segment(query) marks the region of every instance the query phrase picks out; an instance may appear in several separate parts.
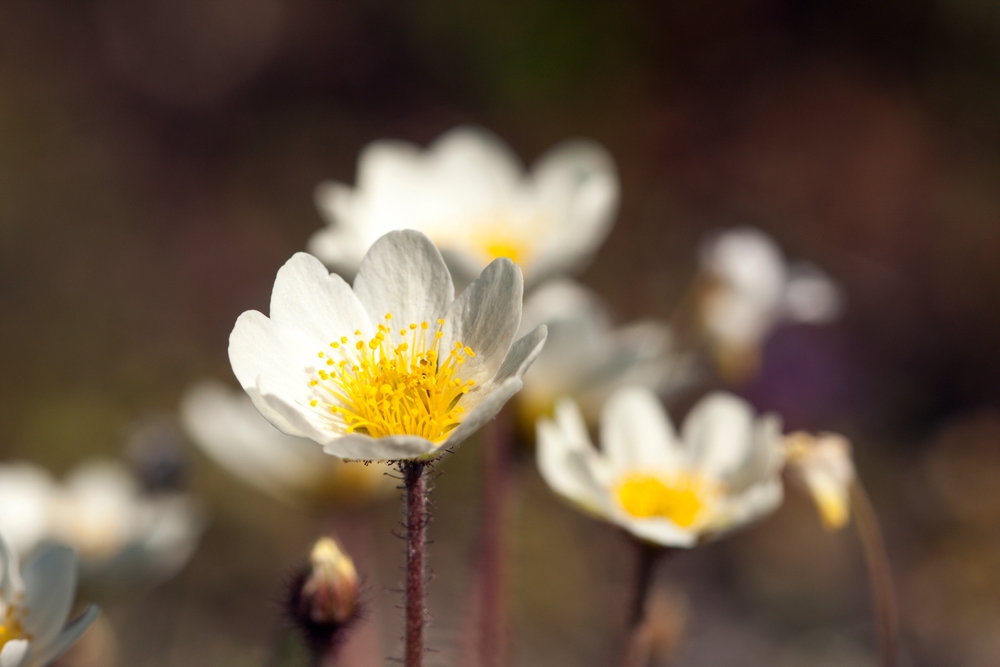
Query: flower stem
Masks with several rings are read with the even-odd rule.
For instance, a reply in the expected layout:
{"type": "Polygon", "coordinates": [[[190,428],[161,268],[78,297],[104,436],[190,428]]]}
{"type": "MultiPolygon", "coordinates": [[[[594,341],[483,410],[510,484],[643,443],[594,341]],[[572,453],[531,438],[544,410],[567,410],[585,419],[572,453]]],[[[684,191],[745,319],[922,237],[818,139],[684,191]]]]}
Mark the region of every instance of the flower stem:
{"type": "Polygon", "coordinates": [[[649,634],[645,622],[647,602],[652,589],[656,567],[663,556],[671,550],[647,542],[635,540],[638,550],[635,574],[635,586],[628,626],[628,637],[622,662],[623,667],[645,667],[649,658],[649,634]]]}
{"type": "Polygon", "coordinates": [[[505,561],[509,500],[511,494],[512,436],[509,408],[504,408],[485,430],[485,442],[483,463],[484,471],[482,529],[479,560],[479,582],[481,593],[479,660],[480,667],[502,667],[506,664],[507,650],[506,639],[507,619],[505,561]]]}
{"type": "Polygon", "coordinates": [[[427,515],[427,494],[425,470],[426,463],[419,461],[405,461],[400,464],[406,492],[406,557],[405,622],[406,626],[405,643],[405,667],[421,667],[424,649],[425,601],[425,554],[427,515]]]}
{"type": "Polygon", "coordinates": [[[851,505],[853,509],[856,529],[861,543],[870,583],[878,640],[880,663],[883,667],[898,667],[898,612],[892,579],[891,569],[878,519],[870,500],[860,481],[856,480],[850,487],[851,505]]]}

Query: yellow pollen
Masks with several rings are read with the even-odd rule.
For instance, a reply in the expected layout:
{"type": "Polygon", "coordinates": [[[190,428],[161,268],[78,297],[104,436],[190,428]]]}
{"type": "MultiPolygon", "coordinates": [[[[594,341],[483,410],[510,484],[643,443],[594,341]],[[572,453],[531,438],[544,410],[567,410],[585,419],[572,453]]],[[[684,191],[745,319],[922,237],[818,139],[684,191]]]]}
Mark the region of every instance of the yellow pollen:
{"type": "Polygon", "coordinates": [[[689,528],[701,519],[712,503],[717,492],[713,484],[698,475],[690,473],[682,473],[673,478],[663,478],[640,473],[626,475],[618,484],[615,490],[615,494],[624,510],[630,515],[636,518],[665,518],[682,528],[689,528]]]}
{"type": "Polygon", "coordinates": [[[31,639],[30,635],[26,634],[21,622],[19,609],[14,605],[8,604],[2,616],[2,622],[0,622],[0,649],[8,642],[17,639],[31,639]]]}
{"type": "MultiPolygon", "coordinates": [[[[376,438],[391,435],[417,435],[437,443],[445,440],[450,432],[460,424],[464,410],[461,400],[475,382],[455,377],[466,359],[474,355],[473,350],[459,342],[447,353],[439,351],[444,321],[440,319],[433,336],[427,336],[428,323],[411,324],[396,337],[392,329],[380,325],[374,336],[365,341],[357,331],[355,346],[331,346],[342,359],[328,371],[320,369],[308,384],[316,388],[309,406],[321,407],[334,426],[349,433],[362,433],[376,438]]],[[[332,366],[334,359],[330,358],[327,363],[332,366]]],[[[384,318],[390,321],[391,313],[384,318]]]]}

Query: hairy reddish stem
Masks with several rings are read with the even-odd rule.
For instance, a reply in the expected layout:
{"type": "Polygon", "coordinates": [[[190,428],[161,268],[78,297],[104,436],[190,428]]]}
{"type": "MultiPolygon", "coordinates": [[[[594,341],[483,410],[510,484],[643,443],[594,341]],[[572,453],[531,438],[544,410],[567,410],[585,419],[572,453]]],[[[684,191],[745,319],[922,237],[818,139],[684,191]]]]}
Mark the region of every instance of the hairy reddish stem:
{"type": "Polygon", "coordinates": [[[418,461],[405,461],[401,465],[406,495],[406,569],[405,614],[406,627],[405,642],[405,659],[404,663],[406,667],[421,667],[424,649],[425,601],[425,555],[427,516],[427,492],[425,471],[426,463],[418,461]]]}

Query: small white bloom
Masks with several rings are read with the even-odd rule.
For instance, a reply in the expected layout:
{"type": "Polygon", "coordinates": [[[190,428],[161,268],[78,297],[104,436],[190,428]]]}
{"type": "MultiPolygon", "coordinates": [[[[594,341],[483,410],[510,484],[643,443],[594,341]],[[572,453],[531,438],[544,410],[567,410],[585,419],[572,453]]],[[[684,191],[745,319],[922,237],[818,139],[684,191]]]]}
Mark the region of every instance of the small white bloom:
{"type": "Polygon", "coordinates": [[[277,272],[268,317],[251,310],[240,316],[230,338],[229,355],[235,374],[261,414],[284,433],[317,441],[329,454],[351,460],[393,460],[432,457],[467,438],[493,417],[522,386],[521,377],[543,346],[546,332],[541,326],[512,344],[521,319],[522,280],[519,268],[505,257],[495,260],[455,299],[451,275],[434,245],[420,232],[409,230],[388,233],[372,245],[360,267],[352,290],[340,276],[329,273],[318,259],[298,252],[277,272]]]}
{"type": "Polygon", "coordinates": [[[666,325],[655,321],[642,321],[615,328],[605,305],[596,294],[572,280],[557,280],[545,284],[525,300],[521,331],[525,332],[540,324],[546,324],[548,332],[545,347],[524,379],[524,388],[516,398],[520,411],[533,425],[536,417],[549,413],[558,398],[565,396],[571,397],[579,403],[588,421],[594,421],[607,398],[614,390],[624,386],[638,386],[664,390],[678,387],[690,379],[691,365],[673,351],[671,333],[666,325]]]}
{"type": "Polygon", "coordinates": [[[259,413],[244,391],[232,391],[217,382],[204,382],[186,391],[181,404],[181,418],[186,429],[193,440],[217,462],[241,479],[279,499],[294,503],[313,500],[349,504],[383,496],[395,491],[399,481],[386,474],[391,468],[379,463],[346,462],[327,454],[311,440],[290,436],[279,431],[259,413]]]}
{"type": "Polygon", "coordinates": [[[783,463],[779,419],[771,414],[756,418],[748,402],[721,391],[706,396],[688,413],[679,438],[657,397],[647,389],[625,387],[614,394],[606,404],[601,417],[601,451],[594,448],[577,405],[568,399],[558,403],[554,420],[539,419],[537,456],[540,472],[553,490],[594,515],[622,526],[638,538],[665,546],[692,547],[699,541],[746,524],[774,511],[784,497],[779,474],[783,463]]]}
{"type": "Polygon", "coordinates": [[[97,616],[98,608],[92,605],[69,626],[65,627],[76,593],[77,563],[73,550],[65,546],[47,545],[20,569],[17,556],[0,537],[0,667],[43,667],[53,662],[84,632],[97,616]]]}
{"type": "Polygon", "coordinates": [[[808,263],[787,264],[779,246],[768,236],[755,228],[741,227],[711,237],[703,246],[701,252],[701,268],[711,282],[701,304],[702,326],[724,357],[755,356],[767,335],[782,321],[819,324],[834,320],[840,314],[843,299],[839,287],[819,269],[808,263]]]}
{"type": "Polygon", "coordinates": [[[170,578],[186,564],[196,549],[205,524],[200,507],[187,494],[176,492],[142,493],[132,475],[123,464],[110,460],[92,460],[79,466],[67,476],[57,500],[53,515],[52,538],[75,548],[81,559],[82,575],[87,581],[102,586],[128,583],[152,585],[170,578]]]}
{"type": "Polygon", "coordinates": [[[84,463],[71,472],[61,485],[44,469],[29,463],[0,464],[0,533],[16,536],[9,546],[22,556],[29,554],[43,541],[55,541],[73,547],[81,558],[82,576],[92,585],[155,584],[175,574],[189,559],[198,543],[203,525],[201,510],[185,494],[161,492],[143,495],[125,465],[112,461],[95,460],[84,463]]]}
{"type": "Polygon", "coordinates": [[[850,488],[856,477],[850,442],[840,434],[822,433],[815,436],[802,432],[797,432],[786,436],[785,443],[789,469],[806,487],[815,502],[824,525],[829,530],[838,530],[846,525],[850,518],[850,488]]]}
{"type": "Polygon", "coordinates": [[[460,285],[467,283],[496,257],[506,257],[521,265],[530,286],[547,277],[577,270],[590,258],[610,231],[618,207],[619,185],[614,161],[605,149],[593,142],[582,140],[565,141],[541,157],[528,175],[514,153],[496,136],[481,128],[459,127],[445,133],[425,150],[407,142],[384,140],[367,145],[359,157],[356,187],[330,182],[319,185],[316,194],[317,206],[329,224],[310,239],[309,251],[344,274],[352,274],[373,242],[391,230],[416,229],[428,235],[446,256],[460,285]]]}

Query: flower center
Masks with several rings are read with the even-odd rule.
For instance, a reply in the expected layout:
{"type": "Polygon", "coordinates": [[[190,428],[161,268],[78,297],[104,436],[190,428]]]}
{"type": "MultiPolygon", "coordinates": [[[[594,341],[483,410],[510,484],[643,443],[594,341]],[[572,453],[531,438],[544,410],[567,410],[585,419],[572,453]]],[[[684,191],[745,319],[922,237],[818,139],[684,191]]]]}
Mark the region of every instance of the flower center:
{"type": "Polygon", "coordinates": [[[392,314],[387,314],[374,337],[365,342],[360,331],[355,331],[353,343],[345,336],[331,343],[332,352],[319,351],[319,358],[325,359],[328,369],[320,369],[309,384],[318,392],[310,404],[313,408],[322,405],[338,427],[349,433],[361,433],[376,438],[392,435],[413,435],[426,438],[436,443],[443,441],[451,431],[459,425],[464,409],[458,403],[474,384],[473,380],[463,381],[455,376],[467,358],[475,356],[472,349],[458,341],[443,359],[439,350],[444,320],[439,318],[437,331],[430,335],[428,322],[410,324],[407,328],[392,330],[392,314]]]}
{"type": "Polygon", "coordinates": [[[682,473],[672,478],[664,478],[638,473],[626,475],[617,485],[615,493],[621,505],[627,513],[636,518],[665,518],[682,528],[689,528],[702,518],[716,493],[713,485],[702,477],[691,473],[682,473]]]}
{"type": "Polygon", "coordinates": [[[0,649],[8,642],[17,639],[30,638],[25,633],[19,618],[20,614],[18,608],[14,605],[2,605],[5,607],[0,621],[0,649]]]}

